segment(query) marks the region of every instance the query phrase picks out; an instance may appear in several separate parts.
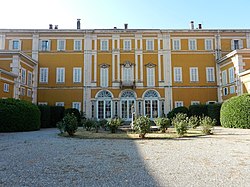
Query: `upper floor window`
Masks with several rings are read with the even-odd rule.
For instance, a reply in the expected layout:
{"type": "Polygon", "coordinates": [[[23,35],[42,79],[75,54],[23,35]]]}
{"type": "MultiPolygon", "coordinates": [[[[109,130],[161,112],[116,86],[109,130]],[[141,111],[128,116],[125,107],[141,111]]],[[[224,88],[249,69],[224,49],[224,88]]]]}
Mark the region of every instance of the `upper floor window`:
{"type": "Polygon", "coordinates": [[[174,81],[177,82],[182,82],[182,67],[174,67],[174,81]]]}
{"type": "Polygon", "coordinates": [[[9,43],[9,50],[21,50],[21,41],[16,39],[14,40],[10,40],[9,43]]]}
{"type": "Polygon", "coordinates": [[[225,70],[223,71],[222,72],[222,85],[226,85],[227,83],[227,71],[225,70]]]}
{"type": "Polygon", "coordinates": [[[27,89],[27,96],[30,97],[32,96],[32,90],[31,89],[27,89]]]}
{"type": "Polygon", "coordinates": [[[231,50],[242,49],[243,47],[243,41],[238,39],[234,39],[232,40],[231,41],[231,50]]]}
{"type": "Polygon", "coordinates": [[[9,92],[9,84],[5,83],[4,84],[4,92],[9,92]]]}
{"type": "Polygon", "coordinates": [[[21,96],[25,96],[26,89],[23,87],[21,87],[20,90],[20,94],[21,96]]]}
{"type": "Polygon", "coordinates": [[[196,39],[189,39],[189,50],[196,50],[197,48],[196,43],[196,39]]]}
{"type": "Polygon", "coordinates": [[[60,51],[64,51],[66,46],[66,40],[57,40],[57,50],[60,51]]]}
{"type": "Polygon", "coordinates": [[[100,72],[101,70],[100,75],[100,86],[103,87],[108,87],[108,67],[106,66],[102,66],[100,72]]]}
{"type": "Polygon", "coordinates": [[[214,67],[206,67],[206,76],[207,82],[214,82],[215,80],[215,78],[214,67]]]}
{"type": "Polygon", "coordinates": [[[230,94],[234,94],[235,92],[235,86],[230,86],[230,94]]]}
{"type": "Polygon", "coordinates": [[[199,81],[198,70],[198,68],[196,67],[191,67],[190,70],[190,80],[191,82],[195,82],[199,81]]]}
{"type": "Polygon", "coordinates": [[[131,40],[124,40],[124,50],[127,51],[131,50],[131,40]]]}
{"type": "Polygon", "coordinates": [[[40,83],[48,83],[48,68],[40,68],[40,83]]]}
{"type": "Polygon", "coordinates": [[[101,50],[103,51],[107,51],[108,49],[108,40],[101,40],[101,50]]]}
{"type": "Polygon", "coordinates": [[[28,86],[32,86],[32,72],[28,71],[28,86]]]}
{"type": "Polygon", "coordinates": [[[26,84],[26,69],[22,68],[21,71],[21,82],[22,84],[26,84]]]}
{"type": "Polygon", "coordinates": [[[181,44],[180,39],[173,39],[172,42],[173,50],[180,50],[181,48],[181,44]]]}
{"type": "Polygon", "coordinates": [[[147,86],[151,86],[149,87],[155,86],[155,68],[153,67],[147,67],[147,86]]]}
{"type": "Polygon", "coordinates": [[[205,50],[213,50],[213,40],[211,39],[205,39],[205,50]]]}
{"type": "Polygon", "coordinates": [[[229,83],[233,83],[235,78],[234,73],[234,67],[232,67],[228,69],[229,73],[229,83]]]}
{"type": "Polygon", "coordinates": [[[50,40],[41,40],[40,43],[40,50],[43,51],[50,51],[50,40]]]}
{"type": "Polygon", "coordinates": [[[152,51],[153,49],[154,51],[154,40],[152,39],[148,40],[146,40],[146,50],[152,51]]]}
{"type": "Polygon", "coordinates": [[[74,50],[77,51],[81,51],[82,49],[82,40],[74,40],[74,50]]]}
{"type": "Polygon", "coordinates": [[[80,83],[81,81],[81,68],[73,68],[73,82],[76,83],[80,83]]]}
{"type": "Polygon", "coordinates": [[[64,83],[65,81],[65,68],[56,68],[56,82],[59,83],[64,83]]]}

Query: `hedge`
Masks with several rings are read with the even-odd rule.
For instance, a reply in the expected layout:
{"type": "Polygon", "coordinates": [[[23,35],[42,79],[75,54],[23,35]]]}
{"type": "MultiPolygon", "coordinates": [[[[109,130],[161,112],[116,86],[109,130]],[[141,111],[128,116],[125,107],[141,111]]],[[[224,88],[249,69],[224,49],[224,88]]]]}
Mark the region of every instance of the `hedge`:
{"type": "Polygon", "coordinates": [[[229,99],[222,104],[221,111],[221,117],[220,115],[221,124],[223,127],[234,128],[246,128],[250,129],[250,94],[244,94],[240,96],[236,96],[229,99]]]}
{"type": "Polygon", "coordinates": [[[181,106],[183,107],[179,107],[175,108],[167,114],[167,118],[171,119],[175,117],[177,115],[175,114],[182,113],[187,114],[188,116],[189,111],[187,107],[181,106]]]}
{"type": "Polygon", "coordinates": [[[14,99],[0,99],[0,132],[11,132],[24,131],[28,131],[39,130],[40,128],[40,112],[37,106],[27,101],[20,100],[14,99]]]}
{"type": "Polygon", "coordinates": [[[39,105],[38,107],[41,113],[41,119],[40,117],[41,123],[41,128],[46,128],[50,127],[51,114],[50,111],[50,106],[44,105],[39,105]]]}
{"type": "Polygon", "coordinates": [[[211,117],[211,118],[216,120],[216,125],[221,125],[220,120],[220,112],[222,104],[223,103],[214,103],[216,104],[211,104],[207,105],[207,116],[211,117]]]}
{"type": "Polygon", "coordinates": [[[65,111],[65,115],[64,113],[65,117],[67,114],[72,114],[73,113],[77,119],[78,125],[81,126],[81,115],[78,109],[72,108],[67,108],[65,111]]]}
{"type": "Polygon", "coordinates": [[[208,114],[208,112],[207,105],[203,104],[198,104],[196,105],[190,105],[189,108],[189,116],[207,116],[208,114]]]}

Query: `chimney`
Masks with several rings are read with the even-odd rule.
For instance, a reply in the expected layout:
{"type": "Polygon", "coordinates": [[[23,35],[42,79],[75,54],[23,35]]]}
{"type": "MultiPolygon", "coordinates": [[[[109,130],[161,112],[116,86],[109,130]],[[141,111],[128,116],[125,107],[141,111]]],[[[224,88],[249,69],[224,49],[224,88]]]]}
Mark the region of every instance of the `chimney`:
{"type": "Polygon", "coordinates": [[[81,19],[77,19],[77,29],[82,29],[80,28],[81,26],[81,21],[80,23],[81,19]]]}
{"type": "Polygon", "coordinates": [[[51,24],[49,24],[49,29],[53,29],[53,25],[51,24]]]}
{"type": "Polygon", "coordinates": [[[118,29],[116,28],[118,27],[114,27],[114,30],[118,29]]]}
{"type": "Polygon", "coordinates": [[[55,24],[54,29],[58,29],[58,25],[56,25],[55,24]]]}
{"type": "Polygon", "coordinates": [[[190,24],[190,29],[193,30],[194,30],[194,21],[191,21],[190,24]]]}
{"type": "Polygon", "coordinates": [[[198,29],[202,29],[202,24],[198,24],[198,29]]]}
{"type": "Polygon", "coordinates": [[[125,22],[124,27],[125,30],[128,29],[128,24],[126,23],[125,22]]]}

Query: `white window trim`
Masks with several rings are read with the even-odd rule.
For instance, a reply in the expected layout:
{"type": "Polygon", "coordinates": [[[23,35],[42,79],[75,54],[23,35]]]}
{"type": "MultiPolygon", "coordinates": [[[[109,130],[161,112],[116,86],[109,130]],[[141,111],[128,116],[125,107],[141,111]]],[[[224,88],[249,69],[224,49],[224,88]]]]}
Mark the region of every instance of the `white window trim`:
{"type": "Polygon", "coordinates": [[[6,92],[9,92],[9,84],[5,83],[4,84],[4,90],[3,88],[4,92],[8,93],[6,92]]]}
{"type": "Polygon", "coordinates": [[[230,93],[231,94],[237,93],[235,91],[235,86],[233,84],[232,87],[231,85],[229,89],[230,93]]]}
{"type": "Polygon", "coordinates": [[[189,50],[197,50],[197,43],[196,39],[190,39],[189,38],[188,43],[189,50]],[[192,48],[193,46],[192,47],[191,42],[193,42],[194,40],[194,48],[192,48]]]}
{"type": "Polygon", "coordinates": [[[181,40],[179,39],[173,39],[172,42],[173,50],[181,50],[181,40]],[[176,49],[175,42],[179,43],[178,44],[178,46],[176,49]]]}
{"type": "Polygon", "coordinates": [[[9,50],[15,50],[16,51],[21,50],[21,40],[19,39],[13,39],[9,41],[9,50]],[[18,48],[16,49],[12,48],[15,46],[13,46],[13,42],[14,42],[17,41],[18,43],[18,48]]]}
{"type": "Polygon", "coordinates": [[[227,83],[227,70],[223,70],[221,74],[222,78],[222,85],[226,85],[227,83]]]}
{"type": "Polygon", "coordinates": [[[238,49],[242,49],[243,47],[243,40],[235,38],[236,39],[232,39],[231,42],[231,50],[238,50],[236,49],[235,48],[234,41],[238,41],[238,49]]]}
{"type": "Polygon", "coordinates": [[[109,40],[107,39],[101,39],[100,41],[100,45],[101,51],[108,51],[109,49],[109,40]],[[107,48],[104,48],[103,43],[103,42],[107,42],[107,48]]]}
{"type": "Polygon", "coordinates": [[[82,79],[82,68],[80,67],[74,67],[73,70],[73,83],[81,83],[82,79]],[[79,74],[79,81],[78,78],[77,80],[78,76],[76,76],[75,71],[78,71],[76,70],[81,70],[79,72],[80,76],[79,74]]]}
{"type": "Polygon", "coordinates": [[[190,67],[190,82],[198,82],[199,80],[199,74],[198,67],[190,67]],[[192,71],[193,72],[192,70],[196,70],[194,71],[198,74],[195,74],[195,80],[191,80],[193,79],[192,71]]]}
{"type": "Polygon", "coordinates": [[[184,106],[184,105],[183,101],[175,101],[175,108],[179,107],[184,106]],[[181,106],[178,106],[179,105],[181,106]]]}
{"type": "Polygon", "coordinates": [[[28,72],[28,79],[27,84],[28,86],[32,86],[32,84],[33,80],[32,82],[33,77],[33,73],[29,71],[28,72]],[[31,74],[31,78],[30,80],[30,76],[31,74]]]}
{"type": "Polygon", "coordinates": [[[48,77],[49,75],[48,70],[49,72],[48,68],[40,68],[40,73],[39,82],[42,83],[48,83],[48,77]],[[44,77],[42,76],[43,74],[42,75],[42,70],[46,70],[46,76],[44,77]],[[42,81],[43,78],[44,78],[46,79],[42,81]]]}
{"type": "Polygon", "coordinates": [[[105,88],[108,87],[109,83],[109,70],[106,66],[106,68],[101,68],[100,71],[101,71],[100,74],[100,86],[105,88]],[[104,78],[103,77],[103,76],[108,76],[104,78]],[[105,75],[102,74],[105,73],[105,75]]]}
{"type": "Polygon", "coordinates": [[[229,83],[233,83],[235,81],[234,68],[235,67],[232,67],[228,69],[229,81],[229,83]]]}
{"type": "Polygon", "coordinates": [[[229,94],[228,89],[228,87],[224,87],[223,90],[223,96],[225,96],[229,94]]]}
{"type": "Polygon", "coordinates": [[[56,101],[55,106],[64,106],[64,102],[57,102],[56,101]]]}
{"type": "Polygon", "coordinates": [[[174,78],[174,82],[182,82],[182,67],[174,67],[174,78]],[[177,80],[176,71],[175,70],[177,70],[180,69],[180,80],[177,80]]]}
{"type": "Polygon", "coordinates": [[[65,68],[63,67],[60,67],[56,68],[56,83],[65,83],[65,68]],[[58,80],[60,79],[59,74],[60,74],[60,70],[63,70],[62,73],[63,71],[62,80],[58,80]]]}
{"type": "Polygon", "coordinates": [[[147,86],[150,87],[154,87],[155,85],[155,68],[153,67],[147,67],[147,86]],[[151,74],[150,76],[152,76],[152,80],[151,79],[149,76],[149,74],[152,73],[152,75],[151,74]]]}
{"type": "Polygon", "coordinates": [[[22,68],[21,69],[21,84],[26,84],[26,80],[27,74],[25,73],[27,73],[26,69],[22,68]],[[24,78],[23,75],[23,71],[24,73],[24,78]]]}
{"type": "Polygon", "coordinates": [[[72,108],[79,109],[77,110],[81,111],[81,102],[72,102],[72,108]],[[78,105],[79,107],[80,108],[76,108],[75,105],[78,105]]]}
{"type": "Polygon", "coordinates": [[[131,40],[126,39],[126,40],[123,41],[123,50],[126,51],[130,51],[131,49],[131,40]],[[129,43],[129,47],[127,49],[125,43],[128,42],[129,43]]]}
{"type": "Polygon", "coordinates": [[[25,91],[26,91],[25,87],[20,87],[20,94],[21,96],[25,96],[25,91]]]}
{"type": "Polygon", "coordinates": [[[32,96],[32,90],[31,89],[27,89],[27,96],[30,97],[32,96]]]}
{"type": "Polygon", "coordinates": [[[79,40],[74,40],[74,51],[81,51],[82,49],[82,40],[78,39],[79,40]],[[80,45],[79,48],[80,46],[79,50],[76,46],[76,42],[80,42],[80,45]]]}
{"type": "Polygon", "coordinates": [[[191,105],[195,105],[200,104],[200,101],[191,101],[191,105]]]}
{"type": "Polygon", "coordinates": [[[204,40],[205,44],[205,50],[210,50],[208,51],[213,50],[213,39],[206,39],[204,40]],[[210,41],[211,43],[211,48],[208,48],[207,41],[210,41]]]}
{"type": "Polygon", "coordinates": [[[40,51],[50,51],[51,45],[51,41],[47,39],[43,39],[38,42],[40,42],[39,45],[40,45],[39,48],[40,51]],[[45,49],[45,47],[44,49],[42,45],[43,41],[47,41],[48,42],[48,46],[46,47],[49,47],[45,49]]]}
{"type": "Polygon", "coordinates": [[[48,102],[38,102],[38,105],[48,105],[48,102]]]}
{"type": "Polygon", "coordinates": [[[147,39],[146,42],[146,50],[149,51],[153,51],[154,49],[154,39],[147,39]],[[149,42],[153,42],[152,43],[152,49],[148,47],[151,46],[150,44],[149,46],[149,42]]]}
{"type": "Polygon", "coordinates": [[[65,51],[66,47],[66,40],[64,39],[58,39],[57,42],[57,50],[60,51],[65,51]],[[60,45],[61,41],[63,44],[62,48],[60,48],[61,46],[60,45]]]}
{"type": "Polygon", "coordinates": [[[215,72],[214,67],[206,67],[206,78],[207,82],[215,82],[215,72]],[[212,70],[212,74],[213,73],[211,78],[213,79],[211,80],[210,81],[209,70],[212,70]]]}

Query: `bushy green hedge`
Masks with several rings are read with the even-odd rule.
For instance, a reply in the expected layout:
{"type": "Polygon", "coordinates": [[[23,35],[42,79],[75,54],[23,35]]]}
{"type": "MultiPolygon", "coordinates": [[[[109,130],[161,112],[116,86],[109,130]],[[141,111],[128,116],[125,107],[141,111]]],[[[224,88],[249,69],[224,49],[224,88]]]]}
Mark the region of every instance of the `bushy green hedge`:
{"type": "Polygon", "coordinates": [[[50,127],[56,127],[57,122],[61,121],[63,119],[64,115],[65,108],[62,106],[51,106],[50,109],[50,117],[51,115],[50,123],[50,127]]]}
{"type": "Polygon", "coordinates": [[[220,122],[220,112],[222,104],[223,103],[214,103],[216,104],[211,104],[207,105],[207,116],[209,116],[211,118],[216,120],[216,125],[221,125],[220,122]]]}
{"type": "Polygon", "coordinates": [[[51,115],[50,110],[50,106],[44,105],[39,105],[38,107],[41,113],[41,119],[40,117],[41,121],[41,128],[49,128],[50,126],[51,115]]]}
{"type": "Polygon", "coordinates": [[[13,99],[0,99],[0,132],[9,132],[24,131],[28,131],[39,130],[40,128],[40,112],[37,106],[29,102],[21,100],[13,99]]]}
{"type": "Polygon", "coordinates": [[[250,94],[243,94],[245,95],[237,96],[233,97],[223,103],[221,109],[221,114],[220,118],[221,124],[223,127],[234,128],[250,128],[250,94]]]}
{"type": "Polygon", "coordinates": [[[183,107],[179,107],[175,108],[167,114],[167,118],[172,119],[176,116],[176,114],[180,113],[187,114],[188,116],[189,111],[187,107],[181,106],[183,107]]]}
{"type": "Polygon", "coordinates": [[[65,110],[65,116],[68,114],[72,114],[73,113],[77,119],[78,125],[79,126],[81,126],[81,115],[78,109],[73,108],[69,108],[65,110]]]}
{"type": "Polygon", "coordinates": [[[189,108],[189,116],[207,116],[207,111],[208,113],[207,109],[207,105],[203,104],[199,104],[195,105],[190,105],[189,108]]]}

